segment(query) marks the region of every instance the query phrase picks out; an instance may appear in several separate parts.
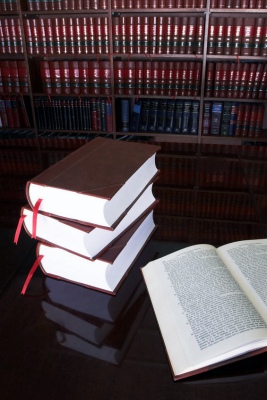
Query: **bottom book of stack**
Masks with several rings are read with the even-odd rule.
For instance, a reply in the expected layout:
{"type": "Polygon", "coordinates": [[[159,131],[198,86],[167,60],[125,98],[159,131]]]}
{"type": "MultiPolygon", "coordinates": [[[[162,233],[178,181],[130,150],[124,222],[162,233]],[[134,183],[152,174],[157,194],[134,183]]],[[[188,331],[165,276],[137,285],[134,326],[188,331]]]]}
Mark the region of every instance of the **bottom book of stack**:
{"type": "Polygon", "coordinates": [[[56,340],[61,346],[113,364],[120,364],[128,349],[149,307],[149,299],[141,275],[140,268],[148,262],[155,256],[155,250],[150,240],[134,264],[129,274],[129,279],[125,280],[116,296],[97,291],[68,282],[46,277],[45,284],[48,293],[47,298],[41,303],[46,318],[56,325],[56,340]]]}
{"type": "Polygon", "coordinates": [[[156,228],[153,218],[153,211],[150,211],[137,221],[104,252],[99,258],[91,259],[79,256],[61,248],[41,242],[37,243],[37,257],[40,266],[45,275],[59,279],[61,279],[81,285],[109,293],[116,294],[121,285],[126,278],[131,268],[153,234],[156,228]]]}

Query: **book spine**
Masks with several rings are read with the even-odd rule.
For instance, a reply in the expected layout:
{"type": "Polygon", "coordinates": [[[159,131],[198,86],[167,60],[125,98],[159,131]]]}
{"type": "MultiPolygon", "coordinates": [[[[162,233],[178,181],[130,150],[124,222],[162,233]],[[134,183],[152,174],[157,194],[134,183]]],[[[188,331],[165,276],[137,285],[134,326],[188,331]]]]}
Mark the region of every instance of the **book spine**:
{"type": "Polygon", "coordinates": [[[152,65],[152,61],[144,61],[143,80],[143,94],[146,95],[150,95],[151,93],[151,83],[152,65]]]}
{"type": "Polygon", "coordinates": [[[193,16],[189,16],[188,18],[187,37],[186,50],[186,54],[194,54],[195,52],[195,43],[196,37],[197,21],[197,17],[193,16]]]}
{"type": "Polygon", "coordinates": [[[192,104],[191,122],[190,133],[192,135],[196,135],[198,134],[199,116],[199,110],[200,106],[199,101],[193,101],[192,104]]]}
{"type": "Polygon", "coordinates": [[[89,72],[88,61],[80,61],[78,62],[79,76],[79,93],[82,94],[86,95],[89,94],[89,72]]]}
{"type": "Polygon", "coordinates": [[[135,94],[138,95],[142,95],[143,93],[143,70],[144,68],[143,61],[136,61],[135,64],[135,94]]]}
{"type": "Polygon", "coordinates": [[[223,54],[226,55],[231,55],[233,42],[234,24],[234,18],[229,16],[225,19],[226,28],[225,26],[225,42],[223,54]]]}
{"type": "Polygon", "coordinates": [[[223,104],[223,108],[221,124],[220,135],[223,136],[229,136],[230,126],[231,113],[232,107],[232,103],[230,102],[224,102],[223,104]]]}
{"type": "Polygon", "coordinates": [[[142,104],[140,117],[139,126],[139,132],[147,132],[148,126],[149,117],[150,103],[150,99],[145,98],[143,99],[142,100],[142,104]]]}
{"type": "Polygon", "coordinates": [[[130,124],[129,115],[129,99],[121,99],[121,111],[122,121],[121,119],[122,127],[122,132],[129,132],[129,122],[130,124]]]}
{"type": "Polygon", "coordinates": [[[248,82],[250,68],[250,64],[249,63],[245,63],[243,64],[242,73],[240,77],[239,92],[239,98],[243,98],[242,99],[246,97],[246,94],[248,82]]]}
{"type": "Polygon", "coordinates": [[[165,131],[166,116],[167,104],[167,100],[165,99],[159,99],[158,111],[157,118],[157,124],[156,131],[159,133],[164,133],[165,131]]]}
{"type": "Polygon", "coordinates": [[[124,64],[124,83],[125,81],[124,88],[124,94],[127,95],[134,95],[135,93],[135,62],[133,61],[125,61],[124,64]]]}
{"type": "Polygon", "coordinates": [[[17,101],[18,99],[18,106],[20,110],[21,118],[22,116],[22,126],[28,128],[30,128],[30,123],[26,107],[23,96],[18,96],[17,101]]]}
{"type": "Polygon", "coordinates": [[[218,17],[220,18],[216,18],[216,29],[217,35],[215,39],[215,44],[216,42],[215,49],[215,54],[218,55],[223,55],[224,53],[225,40],[225,36],[226,24],[225,17],[218,17]]]}
{"type": "Polygon", "coordinates": [[[140,99],[135,99],[135,100],[132,113],[131,115],[130,124],[130,131],[133,132],[138,132],[140,117],[142,104],[142,100],[140,99]]]}
{"type": "Polygon", "coordinates": [[[205,96],[208,97],[212,97],[213,91],[214,79],[215,69],[215,65],[217,65],[213,62],[207,62],[206,71],[206,76],[205,83],[206,81],[205,88],[205,96]]]}
{"type": "Polygon", "coordinates": [[[221,102],[214,102],[212,103],[211,118],[211,126],[210,131],[211,135],[219,135],[220,133],[220,128],[222,115],[223,103],[221,102]]]}
{"type": "MultiPolygon", "coordinates": [[[[108,96],[111,95],[111,74],[110,61],[101,61],[99,62],[100,80],[100,94],[103,94],[108,96]]],[[[134,94],[134,92],[130,93],[133,94],[134,94]]],[[[131,78],[130,76],[129,80],[131,78]]]]}
{"type": "Polygon", "coordinates": [[[235,136],[237,136],[237,137],[241,136],[242,127],[243,123],[244,115],[244,110],[245,104],[243,103],[237,103],[239,104],[238,107],[236,121],[235,136]]]}
{"type": "Polygon", "coordinates": [[[187,101],[186,99],[183,104],[183,111],[182,130],[182,134],[189,134],[191,129],[191,120],[192,106],[193,102],[191,101],[187,101]]]}
{"type": "Polygon", "coordinates": [[[223,63],[221,62],[217,62],[215,65],[214,79],[213,92],[213,97],[219,97],[220,91],[220,87],[221,79],[223,68],[223,63]]]}
{"type": "Polygon", "coordinates": [[[8,127],[8,121],[6,109],[5,104],[5,102],[3,98],[0,98],[0,115],[2,126],[3,127],[8,127]]]}
{"type": "Polygon", "coordinates": [[[113,126],[112,107],[112,103],[110,99],[106,99],[106,128],[107,132],[112,132],[113,130],[113,126]]]}
{"type": "Polygon", "coordinates": [[[156,132],[157,122],[158,108],[159,100],[156,98],[152,98],[150,101],[149,109],[148,122],[147,131],[150,132],[156,132]]]}
{"type": "Polygon", "coordinates": [[[232,55],[240,55],[241,50],[241,46],[243,29],[243,19],[239,17],[234,19],[234,25],[233,40],[232,55]]]}
{"type": "Polygon", "coordinates": [[[173,129],[173,133],[177,134],[181,134],[182,132],[182,127],[183,109],[183,101],[181,100],[177,100],[175,101],[174,120],[173,129]]]}
{"type": "Polygon", "coordinates": [[[237,116],[238,112],[239,103],[235,102],[232,102],[231,105],[231,109],[229,125],[229,136],[235,136],[237,120],[237,116]]]}
{"type": "Polygon", "coordinates": [[[265,18],[264,18],[259,17],[255,19],[254,38],[252,45],[251,54],[253,56],[260,56],[261,53],[262,41],[263,36],[264,32],[264,28],[265,18]]]}
{"type": "Polygon", "coordinates": [[[201,55],[202,54],[203,54],[204,41],[204,37],[205,23],[204,17],[198,17],[197,22],[196,32],[195,47],[195,54],[201,55]]]}
{"type": "Polygon", "coordinates": [[[120,95],[124,94],[124,62],[115,60],[114,63],[114,90],[115,94],[120,95]]]}
{"type": "Polygon", "coordinates": [[[212,102],[208,101],[205,101],[203,106],[203,110],[202,129],[202,135],[205,136],[209,135],[210,133],[211,120],[211,116],[212,102]]]}
{"type": "Polygon", "coordinates": [[[209,30],[208,35],[207,50],[207,54],[209,55],[213,55],[215,54],[216,40],[216,39],[218,35],[216,25],[216,17],[212,16],[211,16],[209,20],[209,30]]]}
{"type": "Polygon", "coordinates": [[[174,119],[175,101],[176,100],[171,99],[167,101],[166,113],[165,130],[166,133],[172,133],[173,131],[174,119]]]}
{"type": "Polygon", "coordinates": [[[61,86],[61,81],[60,66],[59,61],[50,61],[50,70],[51,82],[51,86],[52,94],[60,94],[62,93],[61,86]]]}
{"type": "Polygon", "coordinates": [[[89,76],[89,92],[90,94],[99,95],[100,93],[100,68],[99,61],[88,61],[88,66],[89,72],[88,70],[89,76]]]}
{"type": "Polygon", "coordinates": [[[254,27],[255,23],[255,18],[248,17],[243,19],[243,28],[241,40],[241,46],[240,55],[245,56],[250,56],[252,53],[252,47],[255,39],[254,34],[255,36],[255,31],[254,27]]]}
{"type": "Polygon", "coordinates": [[[226,62],[225,61],[222,65],[222,68],[220,76],[220,82],[219,93],[219,97],[226,97],[229,82],[230,72],[230,64],[226,62]]]}

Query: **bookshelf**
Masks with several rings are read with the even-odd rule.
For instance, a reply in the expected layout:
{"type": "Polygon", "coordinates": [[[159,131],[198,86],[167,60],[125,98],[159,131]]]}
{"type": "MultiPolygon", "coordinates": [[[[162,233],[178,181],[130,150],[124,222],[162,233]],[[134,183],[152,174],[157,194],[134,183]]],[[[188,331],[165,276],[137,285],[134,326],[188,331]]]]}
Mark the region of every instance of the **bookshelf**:
{"type": "Polygon", "coordinates": [[[16,2],[8,0],[1,3],[0,16],[2,35],[0,56],[2,77],[1,92],[1,107],[11,107],[14,113],[19,113],[13,122],[5,121],[1,110],[2,126],[0,132],[2,136],[18,135],[18,128],[25,132],[20,135],[35,137],[37,144],[40,138],[50,136],[90,138],[91,134],[108,135],[114,138],[120,138],[126,134],[158,141],[189,143],[201,143],[242,144],[244,140],[266,141],[267,135],[266,89],[267,75],[267,5],[262,0],[245,2],[219,0],[183,0],[134,1],[128,0],[49,1],[43,2],[25,0],[16,2]],[[242,123],[236,131],[212,129],[213,117],[207,106],[209,102],[211,109],[219,104],[222,115],[226,104],[230,110],[225,117],[225,125],[235,127],[241,119],[249,122],[242,123]],[[146,129],[130,125],[137,105],[143,119],[149,114],[151,123],[146,129]],[[183,119],[187,123],[181,122],[180,114],[185,115],[183,119]],[[194,119],[194,129],[190,128],[194,119]],[[164,115],[165,125],[161,124],[164,115]]]}

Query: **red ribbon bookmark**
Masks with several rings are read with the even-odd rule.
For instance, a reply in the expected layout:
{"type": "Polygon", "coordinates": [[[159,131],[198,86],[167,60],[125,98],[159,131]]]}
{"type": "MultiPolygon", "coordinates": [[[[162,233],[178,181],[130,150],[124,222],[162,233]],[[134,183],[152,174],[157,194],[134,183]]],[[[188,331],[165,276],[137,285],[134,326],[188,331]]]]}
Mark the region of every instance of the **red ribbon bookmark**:
{"type": "Polygon", "coordinates": [[[24,295],[30,282],[32,278],[32,277],[41,261],[44,256],[42,255],[40,255],[36,260],[33,265],[29,272],[22,289],[20,293],[24,295]]]}
{"type": "Polygon", "coordinates": [[[27,216],[25,215],[21,215],[21,216],[18,223],[14,237],[14,243],[17,244],[18,242],[18,241],[20,234],[22,226],[24,219],[27,216]]]}
{"type": "Polygon", "coordinates": [[[38,199],[34,206],[33,210],[32,233],[32,238],[36,239],[36,234],[37,218],[38,212],[40,205],[42,201],[42,199],[38,199]]]}

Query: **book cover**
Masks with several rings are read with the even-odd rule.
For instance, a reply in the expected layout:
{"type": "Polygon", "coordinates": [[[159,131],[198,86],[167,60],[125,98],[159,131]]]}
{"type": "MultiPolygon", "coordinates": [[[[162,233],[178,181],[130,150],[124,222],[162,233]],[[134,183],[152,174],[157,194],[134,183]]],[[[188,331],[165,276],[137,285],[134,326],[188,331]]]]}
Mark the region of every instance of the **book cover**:
{"type": "Polygon", "coordinates": [[[199,117],[199,111],[200,105],[199,101],[193,101],[192,104],[191,120],[190,133],[190,134],[195,135],[199,134],[198,133],[199,117]]]}
{"type": "Polygon", "coordinates": [[[174,120],[175,102],[176,101],[171,99],[167,100],[166,114],[165,125],[165,132],[167,133],[171,133],[173,132],[174,120]]]}
{"type": "Polygon", "coordinates": [[[151,99],[144,98],[143,100],[142,98],[141,115],[140,113],[139,127],[138,131],[141,132],[147,132],[149,119],[150,100],[151,99]]]}
{"type": "Polygon", "coordinates": [[[202,135],[209,135],[210,133],[211,122],[211,118],[212,102],[210,101],[205,101],[203,106],[203,110],[202,129],[202,135]]]}
{"type": "Polygon", "coordinates": [[[236,127],[237,121],[237,117],[238,113],[239,103],[235,102],[232,102],[231,105],[231,109],[229,125],[229,136],[235,136],[236,127]]]}
{"type": "Polygon", "coordinates": [[[182,130],[182,134],[189,134],[191,129],[192,108],[193,102],[194,101],[186,100],[183,103],[183,111],[182,130]]]}
{"type": "Polygon", "coordinates": [[[130,114],[129,103],[129,99],[121,99],[121,120],[122,132],[129,132],[130,117],[129,112],[130,114]]]}
{"type": "Polygon", "coordinates": [[[133,132],[138,132],[140,117],[142,105],[142,99],[136,98],[134,102],[133,109],[130,120],[130,131],[133,132]]]}
{"type": "Polygon", "coordinates": [[[98,137],[89,142],[27,182],[26,191],[28,202],[33,209],[39,199],[43,199],[40,204],[39,211],[52,215],[79,221],[93,225],[104,226],[108,229],[114,228],[119,222],[149,182],[157,173],[155,162],[155,155],[160,147],[141,143],[127,142],[98,137]],[[77,202],[77,207],[72,207],[73,201],[77,202]],[[89,174],[83,171],[94,171],[89,174]],[[123,170],[120,165],[124,165],[123,170]]]}
{"type": "Polygon", "coordinates": [[[232,103],[230,102],[224,102],[223,104],[223,108],[221,124],[220,135],[223,136],[229,136],[230,127],[230,123],[232,107],[232,103]]]}
{"type": "Polygon", "coordinates": [[[183,110],[183,101],[181,100],[177,100],[175,101],[174,120],[173,129],[173,133],[180,134],[182,133],[182,128],[183,110]]]}
{"type": "Polygon", "coordinates": [[[149,111],[148,122],[147,131],[150,132],[156,132],[157,126],[158,110],[159,104],[159,100],[156,98],[151,98],[150,101],[149,111]]]}

